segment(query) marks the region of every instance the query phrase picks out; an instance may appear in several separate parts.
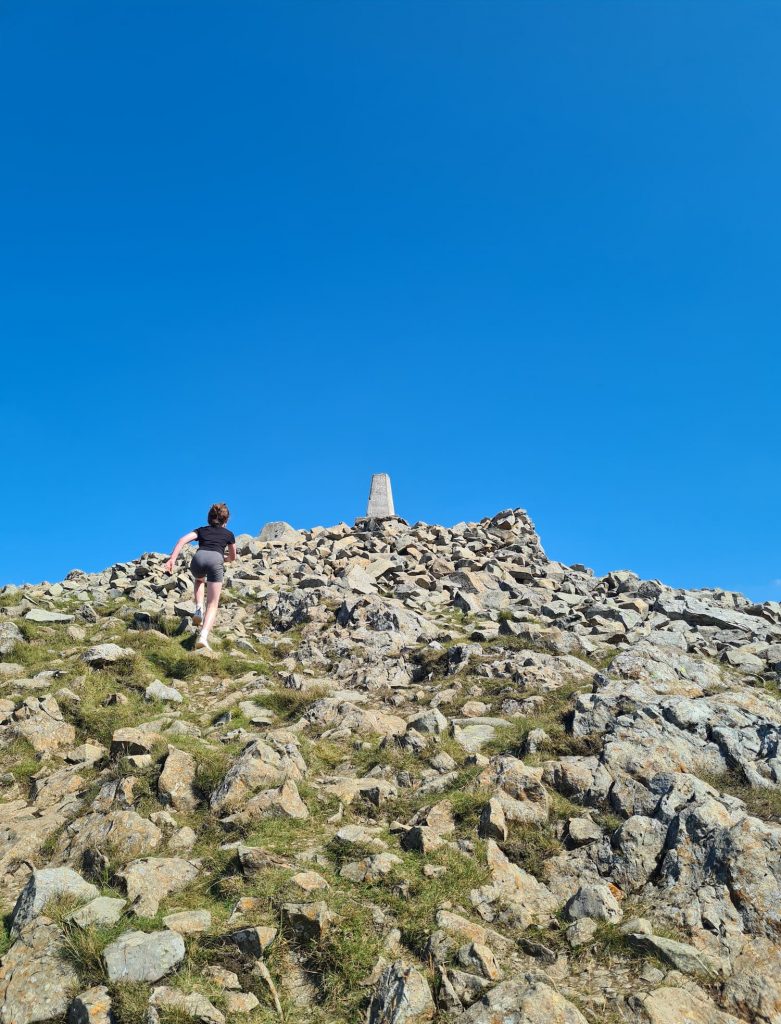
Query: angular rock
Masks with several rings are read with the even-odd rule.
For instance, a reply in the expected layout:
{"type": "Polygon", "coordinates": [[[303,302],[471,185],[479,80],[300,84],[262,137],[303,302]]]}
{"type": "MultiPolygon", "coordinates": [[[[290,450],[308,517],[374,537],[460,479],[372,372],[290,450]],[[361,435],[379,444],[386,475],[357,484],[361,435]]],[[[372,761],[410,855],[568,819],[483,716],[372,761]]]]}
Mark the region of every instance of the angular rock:
{"type": "Polygon", "coordinates": [[[590,918],[596,921],[619,922],[624,915],[614,894],[607,885],[597,884],[581,886],[568,902],[565,908],[565,914],[569,920],[574,921],[584,918],[590,918]]]}
{"type": "Polygon", "coordinates": [[[287,929],[299,940],[318,942],[325,935],[333,922],[333,916],[324,901],[302,904],[285,903],[282,907],[282,917],[287,929]]]}
{"type": "Polygon", "coordinates": [[[155,680],[145,688],[145,696],[147,700],[156,700],[173,703],[180,703],[184,700],[181,692],[174,687],[165,685],[159,680],[155,680]]]}
{"type": "Polygon", "coordinates": [[[73,998],[68,1009],[67,1024],[114,1024],[114,1016],[111,1011],[112,1003],[108,990],[104,985],[98,985],[84,991],[73,998]]]}
{"type": "Polygon", "coordinates": [[[167,804],[180,811],[192,811],[198,806],[199,798],[195,784],[197,765],[195,758],[189,753],[169,745],[168,752],[162,771],[158,779],[158,792],[162,803],[167,804]]]}
{"type": "Polygon", "coordinates": [[[83,879],[78,873],[67,867],[39,869],[33,872],[18,898],[11,915],[11,934],[16,935],[31,921],[46,910],[47,904],[62,897],[83,903],[92,900],[100,894],[97,887],[83,879]]]}
{"type": "Polygon", "coordinates": [[[152,857],[131,862],[117,874],[117,878],[124,884],[129,902],[134,913],[139,916],[152,917],[156,914],[160,903],[166,896],[183,889],[197,878],[200,869],[196,863],[179,858],[152,857]]]}
{"type": "Polygon", "coordinates": [[[524,979],[503,982],[491,989],[482,999],[467,1010],[460,1019],[466,1024],[587,1024],[586,1019],[574,1005],[558,993],[550,986],[527,975],[524,979]]]}
{"type": "Polygon", "coordinates": [[[642,1008],[649,1024],[705,1024],[743,1024],[736,1017],[720,1011],[704,994],[698,995],[683,989],[665,986],[638,998],[637,1002],[642,1008]]]}
{"type": "Polygon", "coordinates": [[[418,970],[397,960],[383,971],[373,993],[368,1013],[368,1024],[415,1024],[433,1019],[435,1011],[435,1006],[428,983],[418,970]]]}
{"type": "Polygon", "coordinates": [[[154,932],[128,931],[120,936],[103,950],[103,959],[108,979],[112,982],[154,982],[163,977],[177,965],[185,957],[185,944],[180,934],[167,930],[154,932]]]}
{"type": "Polygon", "coordinates": [[[102,643],[89,648],[82,656],[82,661],[94,668],[100,668],[135,656],[135,651],[131,648],[123,648],[113,643],[102,643]]]}

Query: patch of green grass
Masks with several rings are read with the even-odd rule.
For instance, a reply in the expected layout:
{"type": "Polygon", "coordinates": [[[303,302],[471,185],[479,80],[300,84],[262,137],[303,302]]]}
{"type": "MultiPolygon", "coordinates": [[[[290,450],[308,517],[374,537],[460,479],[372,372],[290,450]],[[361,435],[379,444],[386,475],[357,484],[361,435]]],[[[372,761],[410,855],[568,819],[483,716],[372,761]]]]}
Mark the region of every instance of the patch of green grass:
{"type": "Polygon", "coordinates": [[[374,923],[370,907],[354,899],[353,895],[334,891],[328,897],[329,906],[338,918],[321,941],[311,951],[310,964],[319,974],[324,1009],[332,1008],[346,1020],[363,1020],[362,1010],[369,994],[362,984],[370,973],[382,951],[383,937],[374,923]]]}
{"type": "Polygon", "coordinates": [[[110,988],[110,994],[112,1001],[112,1007],[118,1021],[122,1024],[146,1024],[149,993],[149,988],[148,984],[123,982],[114,984],[110,988]]]}
{"type": "Polygon", "coordinates": [[[603,830],[611,834],[617,830],[623,823],[625,819],[611,810],[606,809],[592,811],[592,818],[603,830]]]}
{"type": "Polygon", "coordinates": [[[336,798],[321,802],[315,799],[304,783],[299,782],[297,786],[310,811],[310,817],[306,819],[295,819],[279,817],[273,817],[254,822],[246,829],[244,841],[247,846],[259,846],[273,853],[284,855],[292,855],[305,849],[315,843],[322,843],[325,837],[325,819],[336,811],[338,804],[336,798]]]}
{"type": "Polygon", "coordinates": [[[53,855],[63,834],[67,827],[66,823],[49,833],[39,848],[38,852],[38,856],[44,866],[53,855]]]}
{"type": "Polygon", "coordinates": [[[341,744],[327,740],[311,740],[301,735],[299,746],[300,751],[312,775],[326,774],[330,773],[339,766],[349,761],[349,753],[341,744]]]}
{"type": "Polygon", "coordinates": [[[613,660],[619,655],[620,651],[614,647],[609,647],[602,652],[592,655],[582,655],[581,657],[599,671],[603,671],[608,669],[613,660]]]}
{"type": "Polygon", "coordinates": [[[29,675],[33,676],[40,671],[52,668],[64,668],[63,661],[67,652],[73,649],[74,641],[63,632],[63,627],[44,627],[52,632],[48,637],[42,634],[41,628],[29,623],[23,622],[19,624],[24,634],[36,634],[25,642],[16,643],[10,653],[0,659],[23,666],[29,675]]]}
{"type": "Polygon", "coordinates": [[[489,794],[484,790],[458,789],[449,794],[448,798],[453,809],[454,817],[461,830],[469,836],[475,835],[482,810],[489,798],[489,794]]]}
{"type": "Polygon", "coordinates": [[[544,867],[546,861],[562,852],[563,847],[550,822],[539,823],[513,823],[510,827],[508,839],[500,844],[501,849],[510,860],[541,881],[545,880],[544,867]]]}
{"type": "Polygon", "coordinates": [[[300,718],[304,712],[316,702],[329,694],[329,690],[321,686],[314,686],[303,690],[281,687],[274,688],[264,693],[261,699],[263,706],[275,712],[282,718],[289,721],[300,718]]]}
{"type": "Polygon", "coordinates": [[[442,904],[448,902],[454,905],[470,906],[469,893],[474,889],[486,884],[489,879],[484,843],[476,841],[474,854],[465,854],[446,845],[424,857],[420,854],[395,851],[403,860],[395,875],[396,879],[405,882],[403,886],[374,886],[364,887],[373,900],[391,912],[401,928],[404,942],[416,954],[421,955],[430,934],[436,927],[435,917],[442,904]],[[438,877],[428,878],[422,873],[426,864],[445,868],[445,872],[438,877]]]}
{"type": "Polygon", "coordinates": [[[10,933],[9,917],[7,914],[3,919],[0,925],[0,958],[2,958],[9,950],[13,942],[10,933]]]}
{"type": "Polygon", "coordinates": [[[106,975],[102,955],[104,948],[116,939],[119,935],[128,930],[128,922],[123,918],[114,924],[81,928],[74,924],[65,924],[62,948],[63,956],[73,965],[79,976],[80,982],[84,987],[105,983],[106,975]]]}
{"type": "Polygon", "coordinates": [[[543,743],[536,754],[525,755],[524,760],[531,764],[559,756],[576,755],[585,756],[601,751],[602,739],[598,736],[574,736],[568,729],[568,723],[574,709],[575,700],[578,694],[588,691],[588,687],[577,681],[571,681],[560,687],[537,695],[540,699],[536,706],[534,713],[514,719],[507,728],[499,730],[494,739],[484,746],[482,752],[488,755],[494,754],[513,753],[519,756],[529,734],[536,729],[543,729],[549,738],[543,743]]]}
{"type": "Polygon", "coordinates": [[[426,646],[413,652],[412,657],[420,677],[432,681],[444,678],[446,672],[448,648],[454,644],[449,644],[442,644],[439,649],[426,646]]]}
{"type": "Polygon", "coordinates": [[[80,690],[81,701],[70,710],[71,718],[89,735],[109,748],[113,732],[117,729],[130,727],[153,717],[158,705],[146,702],[141,691],[129,686],[112,672],[104,670],[89,671],[80,690]],[[126,703],[104,704],[105,700],[114,692],[121,692],[127,699],[126,703]]]}
{"type": "Polygon", "coordinates": [[[543,635],[535,637],[523,636],[517,636],[513,634],[500,634],[486,642],[485,646],[489,649],[496,648],[505,649],[511,651],[529,651],[537,653],[558,654],[556,646],[543,635]]]}
{"type": "Polygon", "coordinates": [[[359,777],[366,775],[378,765],[389,768],[395,772],[408,771],[413,777],[417,775],[421,767],[421,760],[420,756],[409,750],[403,748],[390,738],[386,742],[375,736],[367,745],[345,752],[349,757],[351,767],[350,771],[359,777]]]}
{"type": "Polygon", "coordinates": [[[195,787],[200,797],[206,802],[224,777],[230,766],[232,758],[238,754],[245,744],[241,742],[226,744],[212,744],[191,736],[179,735],[171,739],[171,744],[177,748],[191,754],[196,761],[195,787]]]}
{"type": "Polygon", "coordinates": [[[469,815],[473,798],[473,784],[482,770],[478,765],[471,765],[459,768],[445,787],[437,792],[421,792],[417,789],[402,789],[393,807],[394,817],[406,822],[414,813],[422,808],[446,799],[451,801],[462,802],[464,814],[469,815]]]}
{"type": "Polygon", "coordinates": [[[748,812],[753,816],[769,822],[781,822],[781,786],[758,787],[750,786],[739,771],[731,770],[719,773],[703,770],[697,772],[698,777],[720,793],[737,797],[745,803],[748,812]]]}
{"type": "Polygon", "coordinates": [[[32,745],[24,737],[18,736],[0,748],[0,774],[11,773],[18,782],[29,782],[30,778],[41,768],[41,763],[32,745]]]}

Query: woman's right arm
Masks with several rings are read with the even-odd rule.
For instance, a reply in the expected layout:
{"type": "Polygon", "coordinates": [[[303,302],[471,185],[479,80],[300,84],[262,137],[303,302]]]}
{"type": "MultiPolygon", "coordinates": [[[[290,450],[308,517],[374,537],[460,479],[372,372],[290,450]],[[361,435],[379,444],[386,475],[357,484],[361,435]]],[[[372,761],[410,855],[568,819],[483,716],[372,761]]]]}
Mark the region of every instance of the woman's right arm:
{"type": "Polygon", "coordinates": [[[173,572],[175,562],[183,547],[187,544],[197,539],[197,534],[195,531],[191,531],[179,539],[169,559],[164,566],[169,573],[173,572]]]}

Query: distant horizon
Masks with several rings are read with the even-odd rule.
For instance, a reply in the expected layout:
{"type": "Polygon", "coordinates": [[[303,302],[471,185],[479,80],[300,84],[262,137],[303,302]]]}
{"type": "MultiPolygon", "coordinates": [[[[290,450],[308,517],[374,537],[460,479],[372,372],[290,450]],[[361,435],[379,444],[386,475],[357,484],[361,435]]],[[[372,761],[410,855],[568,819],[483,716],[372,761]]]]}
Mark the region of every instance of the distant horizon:
{"type": "Polygon", "coordinates": [[[653,0],[462,3],[265,0],[257,4],[44,1],[3,5],[0,81],[8,100],[0,114],[7,157],[0,166],[4,212],[0,259],[2,486],[9,528],[0,532],[0,581],[60,579],[75,565],[95,571],[149,549],[168,551],[216,499],[229,502],[237,529],[255,533],[263,522],[333,523],[362,514],[372,471],[390,472],[398,512],[407,519],[455,523],[515,505],[529,510],[550,557],[607,571],[623,567],[674,586],[736,590],[755,600],[781,599],[780,303],[781,5],[653,0]]]}

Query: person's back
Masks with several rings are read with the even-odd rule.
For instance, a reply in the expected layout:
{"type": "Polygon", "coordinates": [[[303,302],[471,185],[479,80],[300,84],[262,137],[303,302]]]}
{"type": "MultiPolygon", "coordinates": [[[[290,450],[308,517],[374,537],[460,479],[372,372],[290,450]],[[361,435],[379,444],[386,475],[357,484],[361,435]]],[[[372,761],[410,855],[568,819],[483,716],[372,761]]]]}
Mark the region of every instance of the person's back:
{"type": "Polygon", "coordinates": [[[208,525],[197,528],[193,531],[197,537],[199,550],[214,551],[224,556],[225,548],[230,544],[235,544],[235,536],[231,531],[220,525],[208,525]]]}
{"type": "Polygon", "coordinates": [[[198,549],[192,559],[190,567],[194,582],[195,612],[192,619],[195,624],[204,624],[195,646],[209,649],[208,636],[216,616],[224,575],[225,552],[228,548],[227,560],[232,561],[236,558],[235,535],[224,526],[230,516],[226,504],[214,504],[209,510],[208,525],[197,528],[180,538],[167,564],[168,571],[172,572],[177,557],[184,544],[198,540],[198,549]],[[202,604],[204,586],[205,584],[207,597],[205,615],[202,604]]]}

